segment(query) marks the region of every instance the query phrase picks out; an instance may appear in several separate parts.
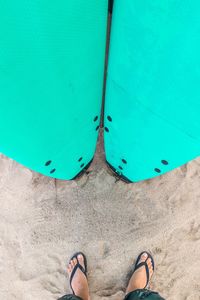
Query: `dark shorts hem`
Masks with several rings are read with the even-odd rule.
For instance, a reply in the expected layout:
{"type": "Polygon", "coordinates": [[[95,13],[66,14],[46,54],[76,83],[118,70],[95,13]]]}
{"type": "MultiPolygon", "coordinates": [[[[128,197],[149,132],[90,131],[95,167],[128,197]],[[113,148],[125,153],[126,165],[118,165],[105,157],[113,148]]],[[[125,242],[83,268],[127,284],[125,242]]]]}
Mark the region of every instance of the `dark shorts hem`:
{"type": "Polygon", "coordinates": [[[67,294],[69,295],[66,295],[58,299],[59,300],[83,300],[83,299],[77,296],[72,294],[67,294]]]}
{"type": "Polygon", "coordinates": [[[166,300],[160,296],[157,292],[150,291],[150,290],[143,289],[139,289],[137,290],[136,290],[132,292],[131,292],[126,295],[124,300],[138,300],[142,299],[151,300],[166,300]]]}

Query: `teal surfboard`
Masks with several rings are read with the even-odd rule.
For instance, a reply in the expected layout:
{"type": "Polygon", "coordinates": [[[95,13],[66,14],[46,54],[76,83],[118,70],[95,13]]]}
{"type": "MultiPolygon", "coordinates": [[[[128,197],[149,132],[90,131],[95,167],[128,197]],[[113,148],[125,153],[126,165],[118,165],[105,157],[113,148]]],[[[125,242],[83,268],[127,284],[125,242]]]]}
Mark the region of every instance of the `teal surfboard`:
{"type": "Polygon", "coordinates": [[[60,179],[72,179],[85,169],[93,158],[99,129],[103,84],[108,6],[108,0],[95,1],[91,0],[60,0],[56,1],[48,0],[37,1],[19,0],[12,0],[6,1],[0,0],[0,152],[35,171],[39,172],[45,175],[60,179]]]}
{"type": "Polygon", "coordinates": [[[196,0],[161,0],[150,1],[142,0],[114,0],[112,27],[109,61],[104,121],[105,129],[104,137],[105,141],[106,158],[110,167],[124,180],[134,182],[155,177],[165,173],[199,156],[200,152],[200,19],[200,2],[196,0]]]}

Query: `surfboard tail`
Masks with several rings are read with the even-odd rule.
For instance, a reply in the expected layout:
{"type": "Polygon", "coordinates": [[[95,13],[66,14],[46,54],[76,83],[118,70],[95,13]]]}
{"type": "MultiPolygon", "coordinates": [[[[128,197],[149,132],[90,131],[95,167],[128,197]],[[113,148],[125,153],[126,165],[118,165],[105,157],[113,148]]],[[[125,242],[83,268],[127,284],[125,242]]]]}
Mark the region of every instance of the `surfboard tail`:
{"type": "Polygon", "coordinates": [[[94,157],[100,124],[105,53],[108,9],[108,0],[95,1],[91,0],[87,1],[79,0],[68,1],[62,0],[57,3],[47,0],[30,3],[24,0],[17,1],[11,0],[0,5],[0,116],[0,151],[11,158],[35,171],[54,178],[67,180],[75,178],[84,172],[94,157]]]}
{"type": "Polygon", "coordinates": [[[200,10],[200,3],[196,1],[187,2],[169,1],[158,1],[154,3],[145,1],[119,0],[115,2],[112,17],[112,25],[109,60],[106,90],[106,95],[104,121],[104,135],[106,158],[108,164],[116,174],[127,181],[135,182],[156,177],[172,170],[199,156],[200,150],[200,124],[199,120],[200,110],[200,92],[199,88],[200,68],[200,42],[199,38],[200,26],[199,18],[200,10]]]}

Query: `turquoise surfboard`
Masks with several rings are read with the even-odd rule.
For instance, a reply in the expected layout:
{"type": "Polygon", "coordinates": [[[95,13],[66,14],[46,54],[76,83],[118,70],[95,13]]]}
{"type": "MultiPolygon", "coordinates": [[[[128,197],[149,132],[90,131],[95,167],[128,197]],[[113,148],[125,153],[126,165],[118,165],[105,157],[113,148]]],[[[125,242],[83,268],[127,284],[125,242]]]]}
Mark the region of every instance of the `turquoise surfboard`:
{"type": "Polygon", "coordinates": [[[113,10],[111,39],[108,72],[104,121],[105,131],[104,135],[105,143],[106,159],[109,165],[115,172],[119,176],[126,181],[135,182],[155,177],[176,168],[197,157],[200,153],[200,23],[199,19],[200,11],[200,2],[196,0],[164,0],[160,1],[132,0],[115,0],[113,10]]]}
{"type": "Polygon", "coordinates": [[[60,0],[56,1],[48,0],[37,1],[19,0],[12,0],[6,1],[0,0],[0,152],[35,171],[54,178],[63,179],[71,179],[75,177],[87,167],[93,158],[95,150],[99,128],[102,96],[106,39],[106,34],[108,7],[108,0],[95,1],[91,0],[86,1],[80,0],[60,0]]]}

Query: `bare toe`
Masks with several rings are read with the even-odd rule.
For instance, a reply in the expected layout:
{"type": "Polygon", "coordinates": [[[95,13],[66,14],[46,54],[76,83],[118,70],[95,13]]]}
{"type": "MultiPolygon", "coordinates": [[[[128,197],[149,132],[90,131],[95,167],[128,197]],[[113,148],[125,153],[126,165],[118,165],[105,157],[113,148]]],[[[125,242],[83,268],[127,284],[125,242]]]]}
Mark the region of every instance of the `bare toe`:
{"type": "Polygon", "coordinates": [[[84,267],[85,267],[84,264],[84,259],[83,255],[79,254],[77,258],[78,258],[79,263],[84,267]]]}
{"type": "Polygon", "coordinates": [[[77,259],[75,257],[73,260],[73,265],[75,266],[77,263],[77,259]]]}

